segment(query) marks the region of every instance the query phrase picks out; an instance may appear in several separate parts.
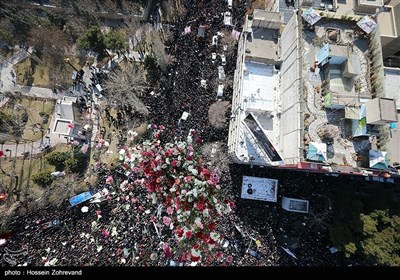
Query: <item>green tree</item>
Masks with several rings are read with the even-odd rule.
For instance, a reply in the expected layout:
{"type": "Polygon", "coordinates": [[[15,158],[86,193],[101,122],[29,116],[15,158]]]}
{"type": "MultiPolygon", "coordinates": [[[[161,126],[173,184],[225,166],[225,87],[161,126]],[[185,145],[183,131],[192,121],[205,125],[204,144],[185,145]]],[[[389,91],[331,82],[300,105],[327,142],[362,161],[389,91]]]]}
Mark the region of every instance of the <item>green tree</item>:
{"type": "Polygon", "coordinates": [[[46,158],[47,162],[52,165],[58,170],[56,171],[61,171],[64,169],[65,165],[65,161],[69,158],[70,158],[70,153],[66,152],[54,151],[47,155],[46,158]]]}
{"type": "Polygon", "coordinates": [[[362,214],[361,213],[360,218],[363,223],[364,229],[363,234],[364,238],[361,242],[362,253],[372,262],[380,265],[399,266],[400,262],[399,249],[400,251],[400,217],[395,215],[390,216],[388,210],[376,210],[368,215],[362,214]]]}
{"type": "Polygon", "coordinates": [[[44,187],[48,186],[52,183],[54,179],[49,171],[45,171],[36,174],[32,176],[32,179],[34,183],[42,187],[44,187]]]}
{"type": "Polygon", "coordinates": [[[69,157],[65,162],[65,168],[67,172],[72,173],[83,173],[85,169],[86,157],[69,157]]]}
{"type": "Polygon", "coordinates": [[[96,52],[101,55],[104,55],[106,47],[105,42],[105,37],[98,26],[92,26],[83,34],[78,38],[77,42],[79,47],[86,50],[92,50],[96,52]]]}
{"type": "Polygon", "coordinates": [[[114,51],[127,49],[128,47],[125,36],[122,32],[116,31],[109,31],[104,37],[104,42],[107,49],[114,51]]]}

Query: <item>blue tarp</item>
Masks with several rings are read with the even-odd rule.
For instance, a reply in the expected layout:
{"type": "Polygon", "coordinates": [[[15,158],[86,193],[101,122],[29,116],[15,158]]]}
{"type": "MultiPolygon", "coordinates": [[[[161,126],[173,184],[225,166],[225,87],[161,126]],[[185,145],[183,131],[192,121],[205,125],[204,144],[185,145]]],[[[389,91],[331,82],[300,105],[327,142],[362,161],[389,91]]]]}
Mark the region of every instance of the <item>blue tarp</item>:
{"type": "Polygon", "coordinates": [[[322,66],[328,62],[329,56],[330,53],[329,44],[324,44],[324,45],[318,52],[317,57],[318,63],[322,66]]]}
{"type": "Polygon", "coordinates": [[[310,160],[318,161],[322,162],[327,160],[327,151],[326,144],[322,143],[318,143],[310,142],[309,147],[307,158],[310,160]]]}
{"type": "Polygon", "coordinates": [[[73,197],[69,199],[69,204],[70,202],[71,206],[74,206],[78,204],[88,200],[92,198],[93,196],[93,194],[89,191],[82,193],[73,197]]]}

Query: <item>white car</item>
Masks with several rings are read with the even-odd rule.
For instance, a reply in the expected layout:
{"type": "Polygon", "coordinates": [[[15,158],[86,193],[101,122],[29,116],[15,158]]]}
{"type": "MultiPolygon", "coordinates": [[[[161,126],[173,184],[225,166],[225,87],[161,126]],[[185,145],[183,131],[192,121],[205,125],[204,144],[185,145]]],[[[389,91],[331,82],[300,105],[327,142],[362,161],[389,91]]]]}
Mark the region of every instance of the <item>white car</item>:
{"type": "Polygon", "coordinates": [[[55,171],[56,172],[52,172],[51,175],[54,177],[64,177],[65,176],[65,172],[55,171]]]}
{"type": "Polygon", "coordinates": [[[213,46],[217,46],[218,42],[218,36],[216,35],[215,34],[212,38],[212,44],[213,46]]]}
{"type": "Polygon", "coordinates": [[[217,99],[221,99],[223,96],[224,85],[222,84],[221,83],[218,87],[217,94],[217,99]]]}
{"type": "Polygon", "coordinates": [[[221,65],[224,65],[222,66],[226,65],[226,58],[224,54],[221,54],[220,58],[221,56],[221,65]]]}
{"type": "Polygon", "coordinates": [[[224,15],[224,25],[228,26],[232,26],[232,16],[231,12],[227,11],[229,12],[225,12],[224,15]]]}
{"type": "Polygon", "coordinates": [[[217,56],[218,55],[214,52],[213,51],[211,55],[213,62],[216,60],[217,56]]]}

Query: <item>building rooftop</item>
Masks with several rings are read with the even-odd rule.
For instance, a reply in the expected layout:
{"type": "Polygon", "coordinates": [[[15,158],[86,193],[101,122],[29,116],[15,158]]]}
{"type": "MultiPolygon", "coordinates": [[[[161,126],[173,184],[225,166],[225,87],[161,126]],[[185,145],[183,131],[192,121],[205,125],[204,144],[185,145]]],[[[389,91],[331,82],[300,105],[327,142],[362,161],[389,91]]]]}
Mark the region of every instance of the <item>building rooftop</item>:
{"type": "Polygon", "coordinates": [[[379,29],[381,36],[393,36],[397,37],[397,34],[395,24],[395,20],[394,15],[392,9],[389,9],[389,11],[384,11],[378,14],[377,20],[379,29]]]}
{"type": "Polygon", "coordinates": [[[69,120],[57,119],[56,120],[53,132],[58,134],[65,135],[69,135],[71,129],[70,127],[71,123],[69,120]]]}
{"type": "Polygon", "coordinates": [[[62,102],[58,104],[58,108],[59,118],[61,119],[65,119],[69,120],[74,121],[74,118],[73,107],[72,103],[68,103],[62,102]]]}
{"type": "Polygon", "coordinates": [[[367,129],[365,116],[361,112],[361,106],[371,100],[371,94],[367,77],[369,77],[368,62],[365,58],[369,43],[365,36],[355,34],[354,29],[355,22],[352,23],[338,19],[332,20],[323,19],[314,24],[314,29],[305,29],[303,41],[303,69],[304,84],[307,89],[305,112],[311,116],[304,123],[305,139],[304,144],[305,150],[308,151],[310,143],[328,143],[327,150],[326,162],[353,167],[368,167],[368,161],[362,159],[368,158],[368,150],[370,146],[370,135],[367,129]],[[326,59],[326,63],[311,72],[317,57],[317,61],[326,59]],[[327,48],[323,54],[319,52],[328,43],[329,55],[327,48]]]}
{"type": "Polygon", "coordinates": [[[400,110],[400,69],[398,68],[393,68],[385,67],[384,69],[385,81],[385,83],[384,81],[385,87],[386,97],[395,99],[396,101],[396,106],[397,110],[400,110]]]}
{"type": "Polygon", "coordinates": [[[271,160],[258,141],[257,137],[245,124],[245,119],[249,120],[249,115],[254,118],[259,127],[274,147],[278,147],[279,123],[278,118],[274,117],[277,114],[279,98],[278,93],[279,73],[274,69],[274,65],[245,61],[243,77],[243,91],[241,111],[238,111],[242,127],[240,131],[240,138],[244,140],[244,144],[238,146],[238,153],[244,160],[252,158],[254,162],[262,165],[271,164],[271,160]]]}
{"type": "Polygon", "coordinates": [[[247,35],[246,50],[246,56],[260,61],[264,60],[269,60],[276,61],[278,58],[278,30],[274,29],[256,28],[252,26],[252,32],[247,35]]]}

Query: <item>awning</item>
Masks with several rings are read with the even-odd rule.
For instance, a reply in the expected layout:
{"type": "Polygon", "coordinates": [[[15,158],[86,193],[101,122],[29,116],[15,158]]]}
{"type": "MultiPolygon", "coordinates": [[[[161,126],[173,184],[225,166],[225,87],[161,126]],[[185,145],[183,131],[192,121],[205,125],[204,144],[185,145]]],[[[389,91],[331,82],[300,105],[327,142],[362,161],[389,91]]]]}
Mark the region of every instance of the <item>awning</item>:
{"type": "Polygon", "coordinates": [[[313,8],[310,8],[303,12],[302,16],[310,25],[314,25],[317,22],[322,18],[313,8]]]}
{"type": "Polygon", "coordinates": [[[377,23],[368,16],[366,16],[362,18],[357,24],[362,30],[368,34],[372,32],[377,27],[377,23]]]}
{"type": "Polygon", "coordinates": [[[387,157],[387,152],[382,151],[378,150],[370,150],[369,153],[369,162],[370,168],[382,169],[386,169],[388,168],[387,157]]]}
{"type": "Polygon", "coordinates": [[[322,143],[310,142],[308,152],[307,158],[310,160],[318,161],[322,162],[327,160],[327,148],[325,143],[322,143]]]}

